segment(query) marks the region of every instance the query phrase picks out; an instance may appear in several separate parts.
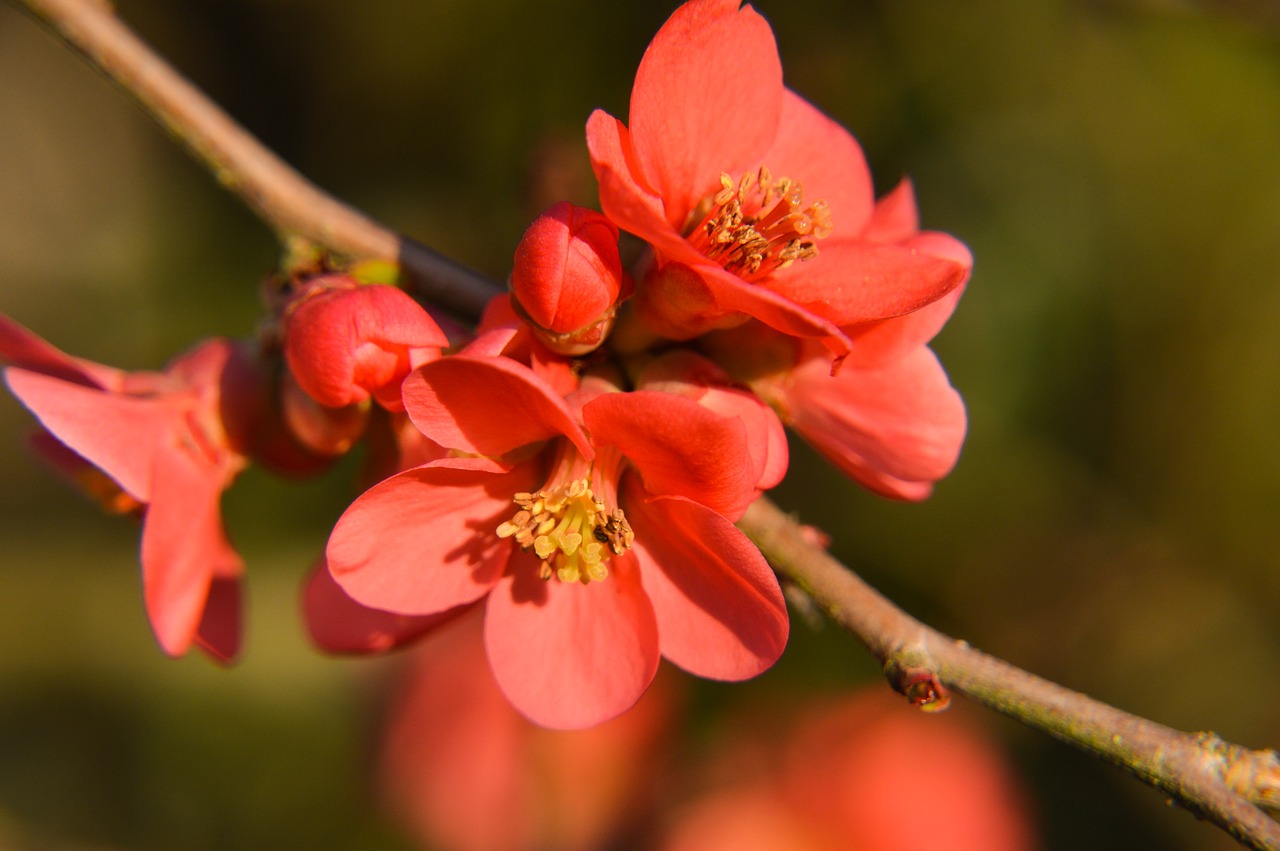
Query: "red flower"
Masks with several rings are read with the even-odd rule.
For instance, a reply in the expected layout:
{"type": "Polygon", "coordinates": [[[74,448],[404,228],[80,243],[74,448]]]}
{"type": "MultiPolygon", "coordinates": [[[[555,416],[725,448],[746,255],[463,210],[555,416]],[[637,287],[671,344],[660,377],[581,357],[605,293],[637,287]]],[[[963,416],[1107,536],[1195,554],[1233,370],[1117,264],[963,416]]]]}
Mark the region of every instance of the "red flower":
{"type": "Polygon", "coordinates": [[[848,132],[784,86],[774,36],[765,20],[738,0],[692,0],[678,9],[654,38],[640,64],[633,87],[628,126],[600,110],[589,117],[587,137],[603,210],[615,223],[650,242],[656,259],[636,297],[637,310],[660,334],[685,339],[753,317],[786,334],[822,339],[838,355],[850,351],[847,327],[909,313],[935,301],[962,283],[970,268],[950,250],[934,251],[936,243],[955,241],[940,234],[922,234],[886,242],[869,233],[873,206],[872,184],[861,149],[848,132]]]}
{"type": "Polygon", "coordinates": [[[223,381],[238,354],[227,340],[212,339],[176,359],[162,373],[126,372],[71,357],[0,314],[0,356],[13,365],[4,371],[8,387],[64,448],[47,448],[46,456],[81,479],[91,466],[105,474],[129,500],[145,506],[141,552],[144,599],[152,628],[164,652],[178,657],[194,643],[221,662],[234,658],[240,647],[240,579],[244,563],[225,537],[220,514],[220,495],[247,462],[228,438],[222,410],[223,381]]]}
{"type": "MultiPolygon", "coordinates": [[[[719,789],[692,802],[661,847],[665,851],[841,851],[846,848],[861,851],[1028,851],[1036,846],[1023,801],[1009,767],[981,732],[952,713],[929,716],[909,708],[884,688],[811,709],[789,725],[794,732],[783,739],[752,736],[735,739],[722,768],[726,781],[719,789]]],[[[777,724],[756,724],[755,729],[775,729],[777,724]]]]}
{"type": "Polygon", "coordinates": [[[750,678],[771,665],[782,652],[787,633],[786,611],[776,579],[755,547],[729,520],[744,512],[759,483],[748,427],[740,416],[725,416],[689,398],[656,391],[608,392],[603,382],[591,379],[567,401],[529,369],[508,359],[464,354],[430,362],[405,379],[405,409],[423,434],[458,453],[392,476],[358,498],[339,520],[326,550],[330,569],[341,588],[362,605],[406,615],[431,615],[486,598],[485,638],[488,656],[499,686],[517,708],[537,723],[561,728],[588,727],[617,715],[635,702],[654,675],[660,655],[701,676],[731,680],[750,678]]]}
{"type": "Polygon", "coordinates": [[[550,848],[583,851],[608,847],[650,820],[663,766],[661,755],[674,721],[673,682],[659,675],[655,685],[630,712],[590,730],[555,731],[539,728],[518,714],[502,694],[488,670],[484,655],[482,612],[474,612],[429,637],[404,668],[391,705],[379,758],[380,795],[389,812],[428,848],[444,851],[531,851],[550,848]]]}

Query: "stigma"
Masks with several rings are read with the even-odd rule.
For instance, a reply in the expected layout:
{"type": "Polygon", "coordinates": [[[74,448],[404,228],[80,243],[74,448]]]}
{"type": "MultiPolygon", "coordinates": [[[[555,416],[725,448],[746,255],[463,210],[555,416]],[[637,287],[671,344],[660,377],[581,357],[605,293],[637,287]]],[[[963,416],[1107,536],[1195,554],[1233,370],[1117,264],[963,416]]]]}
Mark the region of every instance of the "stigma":
{"type": "Polygon", "coordinates": [[[605,579],[608,575],[607,560],[626,551],[632,546],[634,534],[620,508],[607,508],[603,499],[593,491],[587,478],[577,478],[533,493],[516,493],[512,499],[519,508],[511,518],[498,526],[497,533],[500,538],[513,538],[524,550],[534,552],[541,561],[539,573],[541,579],[557,578],[563,582],[580,582],[584,584],[605,579]]]}
{"type": "Polygon", "coordinates": [[[721,189],[704,199],[691,214],[686,238],[706,256],[745,280],[753,281],[800,261],[809,261],[818,255],[817,241],[832,233],[831,209],[823,199],[804,206],[802,184],[787,177],[774,178],[767,167],[762,166],[758,171],[745,173],[735,182],[727,172],[720,175],[721,189]]]}

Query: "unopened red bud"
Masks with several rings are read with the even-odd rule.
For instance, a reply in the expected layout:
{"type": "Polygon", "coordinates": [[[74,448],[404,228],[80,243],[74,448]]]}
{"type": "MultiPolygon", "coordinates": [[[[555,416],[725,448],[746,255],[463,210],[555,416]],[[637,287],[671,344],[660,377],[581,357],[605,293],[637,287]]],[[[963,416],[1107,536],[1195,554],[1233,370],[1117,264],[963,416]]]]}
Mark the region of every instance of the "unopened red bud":
{"type": "Polygon", "coordinates": [[[516,250],[511,285],[515,305],[549,347],[562,354],[577,355],[591,351],[602,343],[612,325],[616,305],[623,295],[624,281],[617,245],[619,229],[602,214],[561,201],[542,213],[528,228],[516,250]]]}
{"type": "Polygon", "coordinates": [[[285,358],[299,386],[319,404],[336,409],[363,402],[371,396],[391,410],[400,410],[399,384],[411,369],[434,357],[449,341],[425,310],[403,291],[388,285],[363,285],[348,276],[334,275],[312,280],[287,308],[284,341],[285,358]]]}

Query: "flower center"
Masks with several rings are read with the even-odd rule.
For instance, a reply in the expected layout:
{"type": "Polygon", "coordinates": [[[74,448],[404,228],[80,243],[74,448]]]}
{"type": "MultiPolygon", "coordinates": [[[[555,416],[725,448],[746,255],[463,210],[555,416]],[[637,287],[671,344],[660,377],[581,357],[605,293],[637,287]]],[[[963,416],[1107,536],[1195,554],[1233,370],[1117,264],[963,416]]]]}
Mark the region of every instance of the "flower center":
{"type": "Polygon", "coordinates": [[[830,210],[824,199],[803,207],[803,189],[800,183],[785,177],[774,179],[768,168],[761,166],[757,173],[745,172],[736,183],[726,172],[720,175],[721,189],[703,200],[691,213],[687,239],[705,255],[745,280],[753,281],[799,261],[808,261],[819,254],[816,241],[827,237],[833,231],[830,210]]]}
{"type": "Polygon", "coordinates": [[[554,575],[562,582],[580,582],[584,584],[605,579],[608,575],[607,560],[628,550],[635,537],[621,509],[607,509],[603,500],[593,492],[586,477],[577,479],[533,493],[516,493],[513,499],[519,509],[510,519],[499,525],[496,533],[502,538],[513,537],[525,551],[532,549],[541,560],[540,577],[548,580],[554,575]]]}

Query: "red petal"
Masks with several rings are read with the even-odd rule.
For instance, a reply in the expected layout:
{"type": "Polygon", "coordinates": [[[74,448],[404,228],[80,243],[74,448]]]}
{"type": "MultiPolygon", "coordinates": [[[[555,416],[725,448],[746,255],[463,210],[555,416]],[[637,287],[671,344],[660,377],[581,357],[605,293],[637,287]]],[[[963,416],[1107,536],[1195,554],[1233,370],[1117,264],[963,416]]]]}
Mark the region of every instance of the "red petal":
{"type": "Polygon", "coordinates": [[[180,415],[167,400],[129,397],[94,389],[21,369],[5,369],[5,379],[11,391],[37,418],[46,429],[68,447],[111,477],[131,496],[143,502],[151,501],[152,471],[156,453],[173,440],[177,429],[175,418],[180,415]]]}
{"type": "Polygon", "coordinates": [[[753,543],[726,518],[694,502],[679,498],[646,499],[643,491],[631,478],[624,485],[625,509],[636,536],[634,546],[643,571],[642,578],[657,616],[662,656],[697,676],[726,680],[749,679],[770,667],[780,656],[788,639],[789,625],[785,603],[776,577],[753,543]]]}
{"type": "Polygon", "coordinates": [[[348,654],[381,653],[414,640],[460,613],[465,607],[454,608],[440,614],[415,616],[398,614],[364,606],[352,599],[334,580],[323,556],[306,583],[302,602],[305,624],[309,637],[318,648],[329,653],[348,654]]]}
{"type": "Polygon", "coordinates": [[[846,129],[799,96],[787,90],[776,140],[761,160],[776,177],[788,177],[801,183],[805,205],[822,199],[829,205],[835,234],[848,239],[861,234],[874,208],[874,191],[869,169],[861,146],[846,129]]]}
{"type": "Polygon", "coordinates": [[[853,350],[847,362],[850,366],[879,367],[906,356],[913,350],[928,344],[949,319],[965,289],[962,285],[931,304],[909,314],[847,329],[854,342],[853,350]]]}
{"type": "Polygon", "coordinates": [[[604,394],[583,407],[583,418],[597,446],[616,445],[639,473],[650,494],[686,496],[734,519],[741,515],[755,495],[755,482],[748,430],[738,417],[725,417],[687,398],[662,392],[641,390],[629,392],[604,394]]]}
{"type": "Polygon", "coordinates": [[[236,660],[242,648],[243,628],[243,584],[239,577],[215,577],[211,582],[202,617],[194,640],[197,646],[210,657],[221,664],[230,664],[236,660]]]}
{"type": "Polygon", "coordinates": [[[406,378],[403,389],[406,410],[418,429],[442,446],[479,455],[498,456],[525,445],[563,435],[575,443],[586,458],[594,457],[590,445],[563,398],[529,369],[507,358],[450,356],[426,364],[406,378]]]}
{"type": "Polygon", "coordinates": [[[909,178],[904,178],[893,190],[877,201],[873,213],[862,234],[863,238],[875,242],[892,242],[908,238],[915,234],[919,228],[919,217],[914,195],[913,184],[909,178]]]}
{"type": "Polygon", "coordinates": [[[776,135],[783,99],[782,71],[773,34],[767,22],[749,6],[739,9],[739,0],[696,0],[679,7],[657,33],[639,64],[632,93],[629,123],[638,160],[648,181],[664,199],[667,220],[678,229],[702,196],[717,189],[722,171],[736,178],[743,170],[754,168],[776,135]]]}
{"type": "Polygon", "coordinates": [[[948,474],[956,462],[965,435],[966,419],[963,401],[950,384],[934,353],[924,346],[898,361],[879,369],[846,368],[833,378],[822,358],[813,358],[798,366],[787,389],[786,401],[794,428],[845,473],[871,489],[888,496],[918,500],[929,494],[931,483],[948,474]]]}
{"type": "Polygon", "coordinates": [[[635,159],[631,134],[622,122],[600,110],[595,110],[587,122],[587,142],[593,169],[599,185],[599,195],[602,211],[619,227],[669,250],[679,250],[677,243],[685,243],[675,228],[682,226],[683,222],[673,224],[667,220],[663,198],[647,181],[635,159]]]}
{"type": "Polygon", "coordinates": [[[512,495],[536,487],[534,465],[524,465],[504,474],[487,459],[444,459],[393,476],[364,492],[343,514],[329,538],[326,555],[335,580],[352,598],[365,606],[406,615],[435,614],[480,598],[495,584],[505,567],[511,551],[511,542],[497,537],[496,527],[514,513],[512,495]]]}
{"type": "Polygon", "coordinates": [[[537,579],[537,563],[532,557],[519,552],[513,570],[492,590],[486,607],[485,636],[487,652],[497,683],[514,706],[536,724],[559,729],[578,729],[593,726],[620,714],[637,701],[654,677],[659,659],[658,634],[651,605],[642,588],[635,564],[628,558],[614,558],[610,563],[610,574],[605,580],[586,584],[537,579]]]}
{"type": "Polygon", "coordinates": [[[969,269],[953,260],[935,256],[906,245],[868,243],[830,238],[819,243],[819,255],[814,261],[798,263],[761,281],[760,285],[765,286],[836,325],[843,326],[907,314],[935,301],[964,282],[969,269]]]}
{"type": "Polygon", "coordinates": [[[156,457],[152,498],[145,515],[141,549],[141,558],[145,603],[152,627],[163,650],[174,657],[184,654],[195,638],[202,620],[213,577],[239,570],[239,558],[227,543],[221,520],[220,499],[224,484],[224,471],[202,464],[182,449],[166,448],[156,457]]]}

